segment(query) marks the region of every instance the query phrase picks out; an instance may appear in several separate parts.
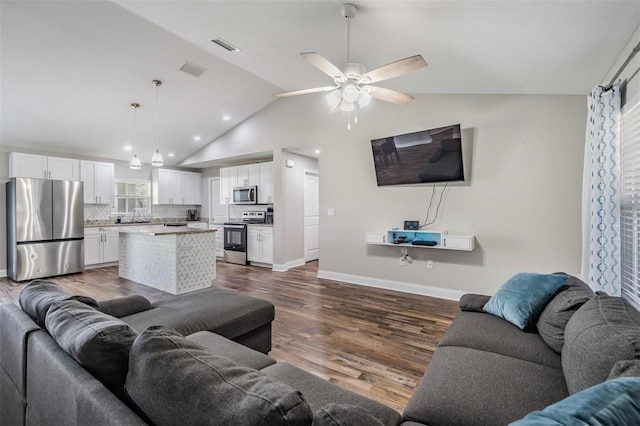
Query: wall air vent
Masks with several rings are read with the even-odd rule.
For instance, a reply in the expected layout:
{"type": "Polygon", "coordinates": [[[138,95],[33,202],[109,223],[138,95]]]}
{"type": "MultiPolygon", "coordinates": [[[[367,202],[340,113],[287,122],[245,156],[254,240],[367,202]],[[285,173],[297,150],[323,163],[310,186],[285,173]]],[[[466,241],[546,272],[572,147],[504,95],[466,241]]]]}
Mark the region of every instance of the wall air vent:
{"type": "Polygon", "coordinates": [[[210,40],[214,43],[231,52],[236,52],[241,50],[237,47],[228,42],[223,39],[218,37],[219,38],[212,39],[210,40]]]}
{"type": "Polygon", "coordinates": [[[186,60],[184,64],[179,70],[196,77],[200,77],[207,69],[197,64],[187,61],[186,60]]]}

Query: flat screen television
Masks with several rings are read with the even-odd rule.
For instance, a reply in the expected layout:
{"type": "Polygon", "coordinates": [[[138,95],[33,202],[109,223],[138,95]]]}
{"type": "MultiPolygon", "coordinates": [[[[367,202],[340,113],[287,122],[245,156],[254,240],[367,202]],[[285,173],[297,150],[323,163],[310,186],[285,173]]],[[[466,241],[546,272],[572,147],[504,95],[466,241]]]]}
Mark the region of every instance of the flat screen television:
{"type": "Polygon", "coordinates": [[[420,184],[445,182],[464,181],[464,173],[460,124],[447,126],[371,140],[372,151],[378,186],[420,184]]]}

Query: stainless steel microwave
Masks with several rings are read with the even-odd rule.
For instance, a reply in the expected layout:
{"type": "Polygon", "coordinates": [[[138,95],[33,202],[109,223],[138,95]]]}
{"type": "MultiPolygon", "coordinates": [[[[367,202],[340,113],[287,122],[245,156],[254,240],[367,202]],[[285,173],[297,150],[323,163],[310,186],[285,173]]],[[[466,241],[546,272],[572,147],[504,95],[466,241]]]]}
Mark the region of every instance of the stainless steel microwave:
{"type": "Polygon", "coordinates": [[[251,204],[257,204],[257,186],[244,186],[242,187],[237,187],[233,188],[233,195],[232,199],[234,204],[244,204],[242,205],[251,204]]]}

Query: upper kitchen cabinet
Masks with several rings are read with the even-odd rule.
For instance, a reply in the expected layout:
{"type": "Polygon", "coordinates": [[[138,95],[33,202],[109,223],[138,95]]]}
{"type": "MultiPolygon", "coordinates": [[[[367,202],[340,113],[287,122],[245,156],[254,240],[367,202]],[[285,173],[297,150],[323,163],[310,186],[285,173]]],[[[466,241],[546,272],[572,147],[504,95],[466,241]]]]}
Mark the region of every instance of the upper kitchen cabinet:
{"type": "Polygon", "coordinates": [[[112,199],[114,183],[114,163],[109,163],[83,160],[81,163],[81,179],[84,183],[84,204],[110,204],[112,199]]]}
{"type": "Polygon", "coordinates": [[[9,154],[9,177],[18,177],[44,179],[66,180],[81,181],[80,168],[80,160],[23,153],[13,152],[9,154]]]}
{"type": "Polygon", "coordinates": [[[201,173],[164,169],[154,169],[152,172],[152,204],[157,205],[167,204],[198,205],[202,204],[201,186],[202,182],[201,173]]]}
{"type": "Polygon", "coordinates": [[[259,204],[273,204],[273,195],[274,189],[272,168],[273,166],[273,162],[267,162],[263,163],[259,163],[259,178],[258,201],[259,204]]]}
{"type": "Polygon", "coordinates": [[[253,164],[222,168],[220,170],[220,204],[233,204],[232,193],[234,187],[251,186],[258,186],[258,204],[269,204],[273,203],[273,190],[272,167],[273,161],[253,164]]]}

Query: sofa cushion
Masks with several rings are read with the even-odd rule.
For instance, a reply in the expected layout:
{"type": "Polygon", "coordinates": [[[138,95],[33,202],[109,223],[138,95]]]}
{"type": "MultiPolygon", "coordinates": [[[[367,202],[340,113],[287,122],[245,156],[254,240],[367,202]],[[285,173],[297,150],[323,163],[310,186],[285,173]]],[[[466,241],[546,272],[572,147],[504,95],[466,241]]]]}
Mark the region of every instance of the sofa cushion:
{"type": "Polygon", "coordinates": [[[622,298],[603,295],[597,295],[582,306],[570,319],[565,330],[565,341],[562,351],[562,363],[569,391],[572,394],[605,381],[616,363],[621,360],[633,360],[640,359],[640,313],[622,298]]]}
{"type": "Polygon", "coordinates": [[[141,295],[131,295],[123,297],[98,302],[98,309],[107,314],[118,318],[140,312],[148,310],[152,308],[150,301],[141,295]]]}
{"type": "Polygon", "coordinates": [[[429,425],[504,425],[521,418],[532,411],[541,409],[568,396],[562,371],[557,369],[499,354],[464,347],[446,346],[436,350],[425,374],[404,410],[403,419],[429,425]]]}
{"type": "Polygon", "coordinates": [[[400,413],[379,402],[348,390],[301,369],[285,362],[279,362],[261,371],[299,390],[304,394],[309,405],[314,412],[333,403],[346,404],[360,407],[384,425],[397,425],[401,419],[400,413]]]}
{"type": "Polygon", "coordinates": [[[524,329],[535,321],[548,302],[569,277],[555,274],[520,273],[509,279],[487,303],[483,308],[485,312],[495,315],[508,321],[522,329],[524,329]]]}
{"type": "Polygon", "coordinates": [[[129,351],[137,335],[131,327],[118,319],[103,313],[75,300],[58,301],[52,305],[46,318],[46,328],[59,346],[116,395],[120,397],[124,396],[124,387],[128,366],[129,351]]]}
{"type": "Polygon", "coordinates": [[[483,295],[469,293],[462,296],[459,301],[459,306],[462,311],[480,312],[484,312],[483,308],[485,304],[489,301],[491,297],[487,295],[483,295]]]}
{"type": "Polygon", "coordinates": [[[383,426],[383,424],[361,407],[353,405],[341,404],[334,404],[332,403],[317,410],[314,414],[312,426],[383,426]]]}
{"type": "Polygon", "coordinates": [[[544,341],[556,352],[560,353],[564,344],[564,334],[567,323],[573,314],[585,303],[592,298],[595,294],[586,283],[575,277],[570,276],[560,289],[558,293],[552,298],[541,313],[537,323],[537,328],[538,332],[544,341]]]}
{"type": "Polygon", "coordinates": [[[469,312],[463,311],[456,316],[440,343],[439,347],[450,346],[466,347],[499,354],[547,366],[558,370],[562,370],[560,355],[553,351],[541,338],[536,332],[525,332],[514,325],[502,319],[486,313],[469,312]]]}
{"type": "Polygon", "coordinates": [[[201,346],[187,339],[175,331],[164,327],[149,327],[140,334],[131,349],[129,374],[126,383],[126,393],[154,424],[274,424],[309,425],[312,420],[312,412],[300,392],[256,370],[236,364],[224,358],[213,355],[201,346]]]}
{"type": "Polygon", "coordinates": [[[139,332],[152,325],[159,325],[171,328],[186,336],[199,331],[211,331],[231,339],[247,333],[273,321],[275,314],[274,305],[268,301],[224,289],[212,288],[205,288],[152,303],[153,309],[122,317],[122,319],[139,332]]]}
{"type": "Polygon", "coordinates": [[[23,311],[30,317],[41,327],[45,327],[45,317],[49,308],[54,302],[64,300],[77,300],[86,304],[94,308],[98,308],[98,303],[92,298],[85,296],[72,296],[67,293],[57,284],[46,280],[34,280],[25,286],[19,293],[19,304],[23,311]]]}
{"type": "Polygon", "coordinates": [[[511,424],[511,426],[570,425],[640,425],[640,378],[621,378],[615,380],[607,381],[582,391],[551,405],[543,410],[531,413],[522,419],[511,424]]]}
{"type": "Polygon", "coordinates": [[[206,331],[201,331],[185,337],[188,339],[204,347],[210,354],[226,358],[238,364],[258,370],[276,363],[276,360],[267,355],[214,333],[206,331]]]}

